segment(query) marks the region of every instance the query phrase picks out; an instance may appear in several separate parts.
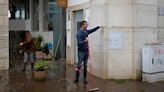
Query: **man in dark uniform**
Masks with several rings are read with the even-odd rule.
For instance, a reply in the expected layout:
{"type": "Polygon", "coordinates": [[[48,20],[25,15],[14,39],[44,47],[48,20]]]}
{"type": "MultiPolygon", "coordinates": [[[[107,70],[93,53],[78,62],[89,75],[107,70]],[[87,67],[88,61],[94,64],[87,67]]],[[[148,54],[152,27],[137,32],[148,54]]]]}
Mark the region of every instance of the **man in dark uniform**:
{"type": "Polygon", "coordinates": [[[76,78],[74,82],[77,83],[78,83],[80,74],[80,71],[82,64],[83,61],[84,68],[83,72],[84,78],[83,82],[86,84],[88,83],[86,79],[87,75],[87,70],[88,56],[88,42],[89,38],[88,40],[88,35],[94,32],[100,28],[102,27],[98,26],[90,30],[87,30],[88,25],[86,21],[82,21],[80,24],[80,28],[81,27],[76,36],[77,36],[78,53],[78,61],[76,69],[75,68],[76,74],[76,78]]]}
{"type": "Polygon", "coordinates": [[[11,18],[9,19],[16,19],[15,12],[16,14],[17,9],[13,2],[10,1],[9,5],[10,15],[11,13],[11,18]]]}

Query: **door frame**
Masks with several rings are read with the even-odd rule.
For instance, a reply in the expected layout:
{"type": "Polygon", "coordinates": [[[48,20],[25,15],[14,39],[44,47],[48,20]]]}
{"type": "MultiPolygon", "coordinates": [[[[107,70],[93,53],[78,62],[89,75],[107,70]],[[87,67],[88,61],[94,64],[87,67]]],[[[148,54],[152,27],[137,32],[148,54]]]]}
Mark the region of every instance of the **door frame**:
{"type": "Polygon", "coordinates": [[[78,53],[77,42],[76,35],[78,30],[76,29],[78,29],[77,26],[77,22],[80,22],[84,20],[84,10],[82,9],[74,11],[73,12],[74,21],[73,19],[74,25],[74,65],[76,65],[78,61],[78,53]],[[81,19],[77,20],[77,16],[79,16],[76,14],[79,14],[82,16],[81,19]],[[82,14],[80,14],[80,13],[81,13],[82,14]]]}

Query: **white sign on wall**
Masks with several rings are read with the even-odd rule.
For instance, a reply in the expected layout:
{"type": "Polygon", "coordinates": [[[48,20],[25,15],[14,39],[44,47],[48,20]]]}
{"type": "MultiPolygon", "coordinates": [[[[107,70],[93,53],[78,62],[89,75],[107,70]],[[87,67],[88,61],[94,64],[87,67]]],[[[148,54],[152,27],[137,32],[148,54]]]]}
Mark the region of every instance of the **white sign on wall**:
{"type": "Polygon", "coordinates": [[[122,49],[123,47],[123,33],[121,32],[109,32],[109,48],[112,49],[122,49]]]}
{"type": "Polygon", "coordinates": [[[164,7],[158,7],[158,16],[164,16],[164,7]]]}
{"type": "Polygon", "coordinates": [[[71,31],[69,30],[67,30],[67,46],[71,46],[71,31]]]}
{"type": "Polygon", "coordinates": [[[66,28],[68,30],[72,29],[71,28],[71,13],[69,12],[68,11],[67,15],[66,28]]]}
{"type": "Polygon", "coordinates": [[[67,12],[67,19],[66,23],[67,35],[67,46],[71,46],[71,12],[67,12]]]}

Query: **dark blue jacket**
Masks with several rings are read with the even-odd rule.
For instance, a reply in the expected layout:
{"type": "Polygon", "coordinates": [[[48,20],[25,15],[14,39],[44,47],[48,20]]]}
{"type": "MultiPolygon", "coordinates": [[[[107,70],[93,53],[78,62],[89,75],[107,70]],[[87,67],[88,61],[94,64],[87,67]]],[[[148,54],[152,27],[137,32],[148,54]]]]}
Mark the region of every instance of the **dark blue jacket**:
{"type": "Polygon", "coordinates": [[[86,37],[88,37],[88,35],[94,32],[100,28],[99,26],[96,27],[90,30],[85,30],[87,31],[80,30],[78,31],[76,37],[77,35],[77,39],[78,51],[88,51],[88,42],[85,42],[86,37]]]}

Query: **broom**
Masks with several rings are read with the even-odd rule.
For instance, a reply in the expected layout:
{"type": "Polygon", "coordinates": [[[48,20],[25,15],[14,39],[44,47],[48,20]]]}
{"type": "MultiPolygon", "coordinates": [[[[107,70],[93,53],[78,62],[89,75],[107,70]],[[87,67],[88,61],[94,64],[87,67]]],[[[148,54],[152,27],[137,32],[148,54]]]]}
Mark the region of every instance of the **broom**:
{"type": "Polygon", "coordinates": [[[99,88],[96,88],[94,87],[95,85],[94,86],[95,82],[93,78],[92,69],[91,59],[89,45],[89,41],[88,43],[88,53],[89,61],[90,73],[90,79],[92,83],[91,89],[90,87],[89,92],[92,92],[99,91],[99,88]]]}

